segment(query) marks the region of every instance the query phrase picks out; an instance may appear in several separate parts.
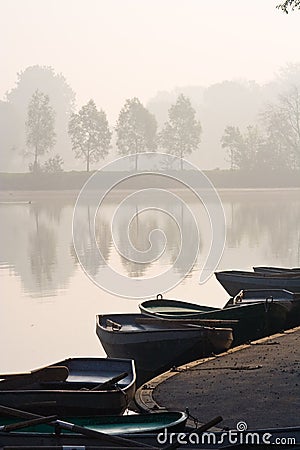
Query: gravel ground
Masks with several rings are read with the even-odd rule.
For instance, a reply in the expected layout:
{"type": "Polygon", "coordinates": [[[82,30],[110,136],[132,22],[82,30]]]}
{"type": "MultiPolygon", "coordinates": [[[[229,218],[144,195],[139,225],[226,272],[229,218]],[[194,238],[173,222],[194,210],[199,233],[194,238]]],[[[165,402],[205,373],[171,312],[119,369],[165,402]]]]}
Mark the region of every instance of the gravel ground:
{"type": "Polygon", "coordinates": [[[183,410],[188,407],[191,414],[197,418],[203,423],[219,415],[223,417],[222,426],[234,428],[238,422],[243,421],[247,423],[249,429],[253,428],[299,426],[300,422],[300,326],[296,329],[261,340],[205,362],[193,365],[173,376],[158,384],[152,392],[152,396],[159,406],[163,406],[168,409],[183,410]]]}

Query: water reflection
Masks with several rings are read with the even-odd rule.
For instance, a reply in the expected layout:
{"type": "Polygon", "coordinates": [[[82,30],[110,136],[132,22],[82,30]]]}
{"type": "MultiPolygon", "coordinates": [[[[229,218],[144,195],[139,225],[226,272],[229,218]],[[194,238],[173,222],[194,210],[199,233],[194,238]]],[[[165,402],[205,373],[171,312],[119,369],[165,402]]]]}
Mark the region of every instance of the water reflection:
{"type": "Polygon", "coordinates": [[[243,242],[246,241],[249,248],[260,248],[266,258],[278,260],[280,264],[291,266],[300,264],[300,199],[296,197],[290,199],[288,195],[283,193],[274,193],[273,195],[263,196],[260,194],[235,201],[225,202],[228,220],[227,227],[227,247],[240,248],[243,242]]]}
{"type": "MultiPolygon", "coordinates": [[[[159,255],[165,244],[162,234],[158,234],[154,240],[149,241],[151,231],[159,228],[157,217],[150,217],[153,214],[144,212],[141,218],[137,215],[130,225],[129,230],[129,238],[128,245],[122,246],[125,253],[128,257],[121,256],[121,262],[126,271],[128,276],[139,278],[146,275],[147,271],[153,266],[156,255],[159,255]],[[135,255],[135,249],[141,252],[150,251],[147,255],[151,262],[140,263],[134,261],[135,255]]],[[[127,232],[127,222],[120,222],[118,229],[118,238],[119,244],[122,240],[122,235],[127,232]]],[[[138,212],[138,206],[136,210],[138,212]]]]}
{"type": "MultiPolygon", "coordinates": [[[[8,276],[21,278],[23,292],[33,297],[54,296],[68,288],[71,279],[77,275],[78,263],[72,242],[72,216],[75,199],[60,200],[46,199],[28,204],[0,204],[1,236],[1,252],[0,267],[8,270],[8,276]]],[[[259,193],[232,195],[227,194],[222,197],[227,221],[227,238],[225,251],[221,266],[228,269],[259,264],[295,266],[300,265],[300,204],[299,191],[294,194],[276,192],[265,195],[259,193]]],[[[123,257],[115,250],[110,228],[111,218],[118,202],[115,197],[97,216],[94,235],[94,221],[89,205],[80,211],[81,236],[88,250],[84,256],[84,262],[94,275],[103,269],[94,256],[98,246],[103,256],[103,263],[108,262],[131,277],[149,277],[169,268],[180,272],[184,270],[177,261],[181,243],[179,228],[168,215],[154,211],[146,211],[132,221],[129,231],[130,240],[135,248],[141,251],[149,250],[149,234],[155,229],[161,229],[166,234],[156,234],[152,244],[151,254],[158,255],[166,244],[164,254],[153,262],[137,263],[130,260],[130,248],[128,248],[128,258],[123,257]]],[[[199,257],[193,272],[188,276],[196,278],[200,263],[209,249],[210,233],[209,227],[204,226],[201,230],[201,245],[199,257]]],[[[120,241],[128,225],[121,220],[118,225],[116,240],[120,241]]],[[[177,217],[180,217],[180,227],[190,228],[189,217],[177,211],[177,217]]],[[[141,203],[129,205],[134,211],[141,211],[144,205],[141,203]]],[[[191,238],[185,244],[192,250],[195,244],[191,238]]],[[[203,208],[198,215],[203,214],[203,208]]]]}
{"type": "Polygon", "coordinates": [[[43,203],[0,205],[1,235],[1,259],[0,268],[10,267],[10,276],[20,277],[24,292],[34,297],[55,296],[61,289],[67,289],[70,278],[74,271],[74,264],[73,259],[69,251],[70,233],[72,205],[62,202],[43,201],[43,203]]]}
{"type": "Polygon", "coordinates": [[[49,228],[46,224],[39,223],[39,212],[35,210],[35,217],[36,229],[29,232],[29,257],[31,266],[31,270],[38,286],[44,291],[47,284],[51,284],[53,280],[52,276],[54,271],[54,267],[57,263],[57,239],[55,235],[54,230],[49,228]]]}

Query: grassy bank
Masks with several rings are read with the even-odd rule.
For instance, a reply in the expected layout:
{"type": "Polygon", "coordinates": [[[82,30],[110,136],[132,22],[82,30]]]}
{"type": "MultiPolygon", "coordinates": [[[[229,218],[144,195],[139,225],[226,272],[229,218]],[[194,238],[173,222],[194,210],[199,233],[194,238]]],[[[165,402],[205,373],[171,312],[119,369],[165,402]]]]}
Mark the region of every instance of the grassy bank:
{"type": "MultiPolygon", "coordinates": [[[[276,188],[300,188],[300,171],[268,171],[256,172],[246,171],[212,170],[214,171],[203,171],[216,188],[235,189],[255,189],[259,188],[263,189],[276,188]]],[[[0,173],[0,191],[27,191],[44,190],[49,191],[80,190],[84,184],[93,173],[72,171],[53,174],[11,173],[0,173]]],[[[146,177],[132,177],[127,181],[118,186],[123,189],[129,189],[153,187],[159,187],[166,188],[174,186],[174,182],[167,177],[149,175],[146,177]]],[[[137,175],[133,172],[127,173],[123,172],[106,172],[100,174],[97,186],[97,188],[105,189],[126,176],[137,175]]],[[[184,180],[188,185],[192,184],[198,187],[202,187],[202,179],[198,172],[190,171],[181,173],[184,180]]],[[[177,178],[180,173],[175,171],[168,171],[170,177],[177,178]]],[[[180,187],[179,183],[176,187],[180,187]]]]}

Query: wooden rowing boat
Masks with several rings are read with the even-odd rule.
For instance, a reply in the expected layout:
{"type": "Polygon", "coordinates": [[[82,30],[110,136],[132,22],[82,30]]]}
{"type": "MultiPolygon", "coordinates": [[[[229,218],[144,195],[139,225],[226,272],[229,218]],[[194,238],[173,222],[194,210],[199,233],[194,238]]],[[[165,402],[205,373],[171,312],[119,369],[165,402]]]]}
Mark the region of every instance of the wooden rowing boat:
{"type": "Polygon", "coordinates": [[[293,274],[284,272],[276,273],[261,273],[242,271],[223,271],[215,273],[216,278],[228,293],[233,297],[238,294],[242,290],[247,290],[276,289],[287,290],[293,292],[300,292],[300,273],[295,271],[293,274]]]}
{"type": "MultiPolygon", "coordinates": [[[[273,289],[266,289],[264,290],[242,290],[234,297],[229,300],[225,306],[225,308],[241,305],[250,305],[254,303],[261,303],[269,306],[272,304],[277,305],[282,311],[282,317],[285,317],[284,323],[278,323],[278,327],[282,329],[287,329],[300,325],[300,293],[294,293],[287,290],[273,289]]],[[[272,307],[268,309],[272,312],[272,307]]]]}
{"type": "MultiPolygon", "coordinates": [[[[274,444],[275,449],[278,445],[280,449],[299,450],[300,446],[300,427],[287,427],[283,428],[277,427],[278,428],[256,429],[251,429],[243,431],[233,430],[229,434],[229,430],[218,432],[211,432],[203,434],[196,429],[183,432],[169,432],[137,434],[129,434],[121,435],[123,439],[128,440],[131,444],[130,449],[147,448],[155,449],[178,448],[183,448],[187,450],[216,449],[238,449],[251,449],[268,448],[265,446],[274,444]],[[280,446],[279,442],[285,443],[280,446]],[[263,446],[258,444],[264,442],[263,446]]],[[[31,450],[35,449],[42,450],[58,450],[75,449],[93,450],[104,449],[108,450],[113,449],[124,449],[126,445],[118,445],[111,439],[116,435],[108,435],[101,438],[89,437],[83,435],[71,433],[64,433],[60,435],[52,433],[32,433],[23,431],[10,433],[0,432],[0,444],[1,448],[17,450],[31,450]]]]}
{"type": "MultiPolygon", "coordinates": [[[[287,325],[288,319],[289,309],[277,302],[272,302],[265,299],[262,302],[262,295],[259,300],[248,301],[229,301],[224,308],[216,308],[199,305],[177,300],[167,299],[163,299],[161,295],[155,300],[148,300],[141,303],[139,307],[143,315],[176,321],[186,321],[211,326],[225,327],[228,326],[232,327],[234,340],[232,345],[238,345],[245,342],[261,338],[282,330],[287,325]]],[[[246,295],[247,299],[250,297],[246,295]]]]}
{"type": "Polygon", "coordinates": [[[175,366],[215,353],[219,353],[228,349],[232,345],[233,337],[232,328],[212,328],[194,324],[181,324],[166,320],[146,318],[139,314],[113,314],[111,315],[101,315],[97,316],[96,332],[104,349],[108,356],[115,357],[131,358],[135,360],[137,375],[138,385],[151,378],[175,366]]]}
{"type": "Polygon", "coordinates": [[[65,367],[68,371],[68,377],[63,381],[51,380],[35,382],[31,384],[22,385],[18,388],[7,386],[7,380],[0,381],[0,404],[41,414],[56,414],[60,416],[67,416],[80,415],[84,416],[108,414],[122,414],[134,396],[136,378],[134,362],[129,359],[87,358],[70,358],[51,365],[50,367],[65,367]]]}
{"type": "MultiPolygon", "coordinates": [[[[162,411],[149,414],[136,414],[117,416],[118,415],[107,416],[77,417],[65,418],[66,422],[71,422],[76,425],[107,434],[123,435],[123,434],[158,433],[164,430],[177,432],[184,429],[188,416],[185,412],[175,411],[162,411]]],[[[26,432],[35,433],[50,433],[53,429],[49,424],[45,423],[44,424],[30,425],[26,428],[26,432]]],[[[7,417],[0,417],[0,428],[7,425],[16,423],[20,421],[19,419],[14,419],[7,417]]]]}
{"type": "Polygon", "coordinates": [[[254,272],[259,273],[275,273],[273,274],[280,273],[288,274],[290,273],[292,275],[298,272],[300,272],[300,268],[299,267],[291,268],[276,267],[270,266],[256,266],[254,267],[253,268],[254,272]]]}

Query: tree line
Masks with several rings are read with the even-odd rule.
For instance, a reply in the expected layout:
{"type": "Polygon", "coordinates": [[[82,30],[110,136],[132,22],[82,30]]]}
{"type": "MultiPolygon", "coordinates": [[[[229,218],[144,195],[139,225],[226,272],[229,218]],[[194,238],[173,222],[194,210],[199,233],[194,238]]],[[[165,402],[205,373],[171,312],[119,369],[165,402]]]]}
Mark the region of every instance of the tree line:
{"type": "Polygon", "coordinates": [[[232,169],[259,170],[266,168],[273,170],[280,169],[300,169],[300,92],[298,86],[293,86],[290,90],[280,95],[277,102],[269,105],[260,113],[258,123],[247,127],[246,131],[241,132],[239,127],[230,125],[225,128],[224,134],[221,139],[222,147],[226,149],[229,162],[232,169]]]}
{"type": "MultiPolygon", "coordinates": [[[[201,140],[201,124],[196,118],[196,113],[187,97],[181,94],[174,105],[169,109],[169,120],[158,134],[156,118],[136,97],[126,100],[124,107],[121,109],[115,129],[116,137],[116,144],[119,155],[135,155],[135,170],[138,170],[138,153],[153,152],[160,149],[181,159],[198,148],[201,140]]],[[[68,126],[68,131],[76,158],[81,159],[85,164],[89,173],[91,164],[96,163],[107,156],[111,147],[112,132],[109,126],[106,114],[102,109],[98,110],[92,98],[87,104],[82,106],[78,113],[72,113],[68,126]]],[[[62,171],[63,162],[59,155],[49,159],[44,165],[40,165],[38,158],[53,148],[55,144],[55,112],[51,106],[49,96],[36,89],[29,103],[26,125],[26,144],[34,158],[29,167],[30,171],[35,172],[47,171],[53,172],[62,171]]]]}
{"type": "MultiPolygon", "coordinates": [[[[261,113],[259,124],[249,125],[244,133],[236,126],[230,125],[225,128],[221,141],[222,147],[226,150],[231,169],[250,170],[258,170],[265,167],[270,170],[283,169],[300,169],[300,91],[295,85],[290,91],[279,96],[278,102],[267,106],[261,113]]],[[[118,155],[135,155],[135,170],[138,170],[138,154],[145,152],[152,152],[158,149],[180,158],[182,167],[183,158],[199,148],[202,130],[200,121],[196,117],[196,113],[188,98],[180,93],[175,104],[170,107],[168,114],[168,120],[161,131],[157,133],[157,123],[154,115],[142,104],[138,98],[128,99],[120,112],[115,129],[118,155]]],[[[112,134],[105,112],[97,109],[95,102],[91,100],[76,113],[72,113],[68,126],[68,131],[70,136],[75,157],[83,161],[88,172],[92,163],[96,163],[107,156],[111,147],[112,134]]],[[[49,159],[42,167],[38,161],[38,157],[44,154],[55,145],[54,119],[55,115],[48,96],[37,90],[30,100],[26,125],[27,145],[32,151],[34,159],[30,166],[31,171],[36,172],[44,170],[56,172],[62,170],[62,160],[59,155],[49,159]]]]}
{"type": "MultiPolygon", "coordinates": [[[[105,111],[97,107],[94,99],[75,110],[75,94],[61,74],[56,74],[51,67],[33,66],[18,74],[16,86],[6,94],[6,101],[0,101],[0,166],[2,171],[24,170],[24,160],[32,172],[36,171],[55,172],[80,166],[88,171],[94,168],[96,163],[108,156],[135,154],[135,169],[138,169],[138,154],[148,151],[160,151],[178,156],[182,160],[193,153],[193,160],[202,168],[224,167],[224,156],[232,170],[256,170],[263,167],[274,169],[300,169],[299,111],[300,65],[288,65],[268,84],[261,86],[254,82],[242,82],[224,81],[205,88],[199,86],[178,88],[170,92],[160,92],[144,106],[138,98],[127,99],[114,124],[109,124],[105,111]]],[[[171,160],[166,157],[165,168],[171,168],[171,160]]]]}

